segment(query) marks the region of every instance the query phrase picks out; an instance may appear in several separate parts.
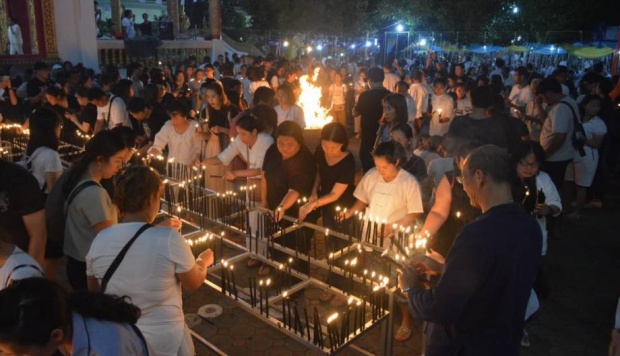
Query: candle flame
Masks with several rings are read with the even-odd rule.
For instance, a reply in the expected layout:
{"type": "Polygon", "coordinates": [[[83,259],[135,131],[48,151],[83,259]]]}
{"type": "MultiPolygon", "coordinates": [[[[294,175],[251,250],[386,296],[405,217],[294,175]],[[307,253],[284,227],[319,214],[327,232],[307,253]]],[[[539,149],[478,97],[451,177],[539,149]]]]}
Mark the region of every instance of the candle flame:
{"type": "Polygon", "coordinates": [[[328,324],[335,320],[338,316],[338,313],[334,313],[328,317],[327,322],[328,324]]]}

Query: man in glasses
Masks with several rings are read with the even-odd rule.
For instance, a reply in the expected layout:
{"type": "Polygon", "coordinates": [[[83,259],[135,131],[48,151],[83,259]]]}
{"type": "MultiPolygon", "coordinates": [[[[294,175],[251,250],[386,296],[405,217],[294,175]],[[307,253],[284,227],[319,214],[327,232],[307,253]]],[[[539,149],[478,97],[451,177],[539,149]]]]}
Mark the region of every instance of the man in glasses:
{"type": "Polygon", "coordinates": [[[420,264],[404,269],[399,279],[399,287],[408,296],[410,309],[414,317],[428,322],[425,344],[425,355],[519,355],[520,345],[526,308],[540,261],[542,238],[541,231],[536,221],[526,214],[512,199],[511,187],[512,171],[509,157],[505,150],[493,145],[486,145],[473,150],[466,159],[462,172],[463,187],[472,205],[481,209],[483,215],[462,229],[446,259],[443,274],[436,285],[430,290],[425,289],[418,275],[428,273],[426,265],[420,264]]]}

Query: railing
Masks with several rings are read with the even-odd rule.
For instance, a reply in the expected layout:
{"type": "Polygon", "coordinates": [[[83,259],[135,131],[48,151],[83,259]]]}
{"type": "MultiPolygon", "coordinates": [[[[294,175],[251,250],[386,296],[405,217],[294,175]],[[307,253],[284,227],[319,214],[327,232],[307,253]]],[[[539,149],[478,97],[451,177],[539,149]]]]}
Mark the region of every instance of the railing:
{"type": "Polygon", "coordinates": [[[163,63],[178,63],[190,56],[194,56],[201,61],[204,57],[212,55],[213,49],[213,42],[208,40],[163,40],[161,46],[157,48],[155,57],[140,57],[130,58],[127,54],[123,40],[97,40],[99,62],[101,66],[113,64],[119,67],[123,67],[135,60],[139,60],[149,66],[157,65],[160,60],[163,63]]]}

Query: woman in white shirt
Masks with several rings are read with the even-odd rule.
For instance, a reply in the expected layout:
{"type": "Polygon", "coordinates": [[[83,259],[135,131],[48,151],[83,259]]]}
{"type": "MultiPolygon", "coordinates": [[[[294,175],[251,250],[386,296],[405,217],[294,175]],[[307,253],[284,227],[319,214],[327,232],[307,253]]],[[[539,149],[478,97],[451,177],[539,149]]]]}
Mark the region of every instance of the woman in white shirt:
{"type": "Polygon", "coordinates": [[[194,349],[189,330],[185,324],[182,303],[182,287],[193,291],[202,285],[206,277],[207,267],[213,263],[213,252],[207,248],[196,260],[189,246],[179,232],[171,228],[150,226],[158,214],[164,186],[155,170],[144,166],[135,166],[127,169],[117,183],[115,201],[122,215],[121,223],[99,233],[95,239],[86,258],[87,264],[88,286],[90,291],[101,291],[101,287],[105,286],[105,293],[130,297],[133,304],[139,307],[142,313],[136,324],[157,355],[194,355],[194,349]],[[102,280],[108,269],[119,253],[139,230],[143,230],[129,249],[113,275],[102,285],[102,280]]]}
{"type": "Polygon", "coordinates": [[[345,103],[348,89],[346,84],[343,83],[342,75],[337,71],[334,76],[334,81],[329,87],[329,96],[331,103],[331,113],[333,116],[333,121],[342,124],[345,128],[348,127],[346,114],[345,109],[345,103]]]}
{"type": "Polygon", "coordinates": [[[31,116],[29,120],[30,124],[30,135],[26,153],[26,161],[28,168],[35,177],[44,193],[48,194],[51,190],[62,173],[63,169],[60,157],[58,153],[59,140],[63,122],[62,118],[57,112],[50,108],[43,107],[35,111],[31,116]]]}
{"type": "Polygon", "coordinates": [[[275,108],[277,115],[277,123],[279,125],[285,121],[295,121],[303,130],[306,126],[304,112],[302,108],[295,103],[295,97],[294,92],[291,86],[285,83],[284,85],[280,86],[276,92],[276,97],[279,103],[275,108]]]}
{"type": "Polygon", "coordinates": [[[17,280],[35,277],[43,277],[42,269],[36,261],[29,255],[11,242],[6,235],[0,233],[0,291],[12,284],[12,282],[17,280]]]}
{"type": "Polygon", "coordinates": [[[586,202],[587,194],[587,188],[591,187],[594,177],[596,173],[599,160],[599,155],[598,148],[600,147],[607,132],[607,128],[604,121],[598,116],[601,106],[601,98],[597,95],[586,95],[580,104],[580,108],[582,112],[583,126],[586,136],[586,141],[584,147],[585,156],[582,156],[577,150],[572,162],[568,165],[565,176],[565,180],[575,184],[577,194],[576,199],[575,210],[566,218],[575,219],[579,219],[581,211],[586,202]]]}
{"type": "Polygon", "coordinates": [[[199,127],[197,123],[187,117],[187,109],[183,104],[175,102],[168,107],[168,111],[171,119],[167,121],[156,135],[153,146],[148,150],[148,154],[161,155],[165,147],[168,146],[168,160],[182,165],[184,168],[177,172],[167,172],[172,176],[177,179],[183,180],[187,176],[189,167],[199,160],[201,151],[202,140],[197,134],[199,127]]]}
{"type": "MultiPolygon", "coordinates": [[[[365,216],[372,216],[372,220],[385,221],[385,237],[393,234],[393,225],[408,227],[413,225],[423,212],[423,208],[420,189],[419,185],[415,177],[398,166],[406,161],[406,155],[402,145],[394,141],[388,141],[378,145],[373,154],[375,166],[364,175],[355,190],[354,195],[357,200],[341,217],[348,219],[358,212],[364,212],[365,216]]],[[[409,338],[412,332],[412,321],[405,298],[397,298],[403,316],[402,323],[396,333],[395,338],[399,341],[403,341],[409,338]]]]}

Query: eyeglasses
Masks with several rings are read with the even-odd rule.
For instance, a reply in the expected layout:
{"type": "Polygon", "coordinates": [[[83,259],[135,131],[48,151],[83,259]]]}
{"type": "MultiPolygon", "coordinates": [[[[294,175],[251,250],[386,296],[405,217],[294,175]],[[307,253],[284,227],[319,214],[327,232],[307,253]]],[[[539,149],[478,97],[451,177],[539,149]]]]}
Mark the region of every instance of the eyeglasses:
{"type": "Polygon", "coordinates": [[[519,161],[518,164],[525,168],[538,168],[540,165],[540,163],[538,162],[529,163],[524,161],[519,161]]]}

